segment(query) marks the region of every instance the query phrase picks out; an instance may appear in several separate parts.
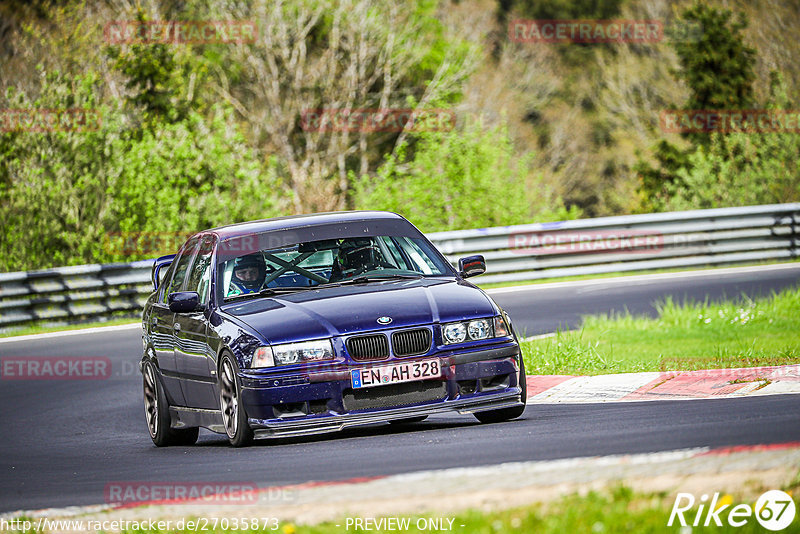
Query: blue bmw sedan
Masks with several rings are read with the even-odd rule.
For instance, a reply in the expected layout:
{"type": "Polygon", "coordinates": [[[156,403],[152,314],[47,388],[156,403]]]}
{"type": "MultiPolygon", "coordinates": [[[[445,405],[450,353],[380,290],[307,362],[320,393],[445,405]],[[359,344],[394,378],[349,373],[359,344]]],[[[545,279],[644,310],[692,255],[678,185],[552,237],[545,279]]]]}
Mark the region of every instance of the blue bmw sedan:
{"type": "Polygon", "coordinates": [[[417,228],[396,213],[361,211],[278,218],[221,227],[194,234],[176,254],[157,259],[152,270],[154,290],[144,306],[142,371],[145,414],[150,436],[157,446],[195,443],[200,426],[226,435],[233,446],[243,446],[260,436],[296,436],[384,422],[417,422],[431,414],[451,411],[474,415],[480,422],[497,422],[521,416],[526,400],[525,372],[518,342],[509,317],[486,293],[465,279],[485,272],[485,260],[479,255],[462,258],[456,270],[417,228]]]}

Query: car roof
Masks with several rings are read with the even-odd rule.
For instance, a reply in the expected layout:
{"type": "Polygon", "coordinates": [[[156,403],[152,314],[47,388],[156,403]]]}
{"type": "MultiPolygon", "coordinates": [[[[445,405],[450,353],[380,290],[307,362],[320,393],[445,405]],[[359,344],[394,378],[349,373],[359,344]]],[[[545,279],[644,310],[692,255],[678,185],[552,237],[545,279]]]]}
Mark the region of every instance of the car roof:
{"type": "Polygon", "coordinates": [[[271,231],[297,228],[335,223],[380,220],[391,220],[406,221],[403,217],[395,213],[383,211],[362,210],[364,211],[342,211],[280,217],[232,224],[210,229],[199,233],[214,233],[222,240],[271,231]]]}

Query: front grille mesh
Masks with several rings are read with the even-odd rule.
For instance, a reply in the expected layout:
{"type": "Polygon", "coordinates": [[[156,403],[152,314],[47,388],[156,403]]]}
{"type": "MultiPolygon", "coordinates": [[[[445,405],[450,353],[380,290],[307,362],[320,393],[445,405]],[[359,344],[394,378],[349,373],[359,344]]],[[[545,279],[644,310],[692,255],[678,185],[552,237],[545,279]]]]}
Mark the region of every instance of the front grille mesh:
{"type": "Polygon", "coordinates": [[[374,335],[361,336],[348,338],[346,342],[348,352],[353,359],[359,361],[364,361],[381,360],[389,357],[389,349],[388,338],[383,334],[376,334],[374,335]]]}
{"type": "Polygon", "coordinates": [[[392,345],[393,351],[396,356],[409,356],[425,354],[430,349],[432,338],[430,330],[426,329],[415,329],[396,332],[392,333],[392,345]]]}
{"type": "Polygon", "coordinates": [[[347,411],[367,409],[379,409],[400,407],[442,400],[447,396],[446,382],[442,380],[428,380],[424,381],[411,382],[371,387],[360,389],[348,389],[343,392],[343,398],[344,406],[347,411]]]}

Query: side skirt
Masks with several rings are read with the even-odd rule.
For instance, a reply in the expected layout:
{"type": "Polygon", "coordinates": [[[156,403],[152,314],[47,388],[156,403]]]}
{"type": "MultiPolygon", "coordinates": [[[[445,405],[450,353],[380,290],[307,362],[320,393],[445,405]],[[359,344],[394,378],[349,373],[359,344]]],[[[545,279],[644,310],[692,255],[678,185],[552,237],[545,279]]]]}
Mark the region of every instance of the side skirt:
{"type": "Polygon", "coordinates": [[[176,429],[194,427],[203,427],[217,433],[225,434],[225,428],[220,410],[201,409],[182,407],[173,407],[169,407],[171,419],[171,427],[176,429]]]}

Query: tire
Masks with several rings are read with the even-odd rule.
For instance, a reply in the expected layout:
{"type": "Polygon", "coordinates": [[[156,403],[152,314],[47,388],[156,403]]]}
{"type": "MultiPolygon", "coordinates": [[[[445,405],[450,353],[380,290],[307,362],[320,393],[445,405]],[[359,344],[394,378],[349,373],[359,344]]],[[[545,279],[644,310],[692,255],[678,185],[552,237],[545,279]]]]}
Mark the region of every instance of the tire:
{"type": "Polygon", "coordinates": [[[502,422],[519,417],[524,413],[527,396],[526,374],[523,361],[520,354],[520,366],[519,381],[522,390],[521,397],[523,404],[519,406],[475,413],[474,415],[479,422],[484,423],[493,423],[502,422]]]}
{"type": "Polygon", "coordinates": [[[389,421],[389,423],[394,425],[409,424],[420,422],[426,420],[428,416],[424,415],[425,416],[420,416],[401,419],[393,420],[389,421]]]}
{"type": "Polygon", "coordinates": [[[169,405],[155,366],[152,362],[146,361],[143,367],[143,393],[146,422],[150,436],[154,444],[159,447],[182,445],[192,445],[198,440],[199,428],[171,429],[171,418],[169,412],[169,405]]]}
{"type": "Polygon", "coordinates": [[[232,355],[225,353],[220,364],[219,381],[220,408],[227,436],[231,445],[235,447],[243,447],[251,444],[254,438],[254,434],[247,421],[247,416],[240,402],[241,396],[241,386],[238,377],[238,365],[232,355]]]}

